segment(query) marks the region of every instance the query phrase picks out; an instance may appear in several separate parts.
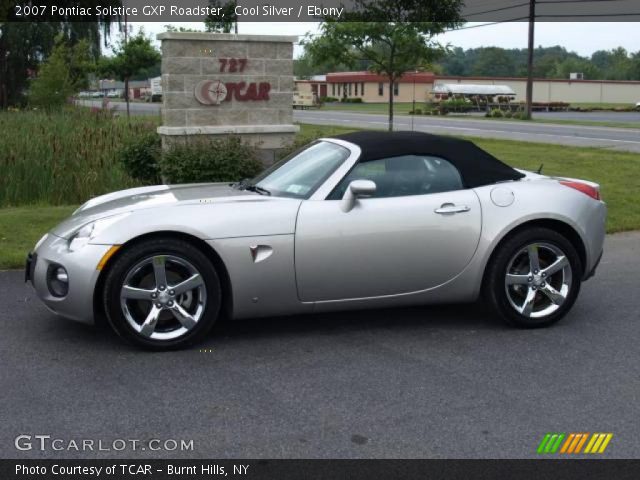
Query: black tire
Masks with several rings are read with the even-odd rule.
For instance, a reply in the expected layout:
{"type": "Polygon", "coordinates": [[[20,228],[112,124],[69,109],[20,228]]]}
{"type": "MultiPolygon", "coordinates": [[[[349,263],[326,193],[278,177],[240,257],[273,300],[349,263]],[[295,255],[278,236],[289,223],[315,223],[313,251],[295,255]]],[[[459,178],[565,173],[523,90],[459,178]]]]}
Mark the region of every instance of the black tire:
{"type": "MultiPolygon", "coordinates": [[[[219,277],[213,264],[202,251],[192,244],[184,240],[169,238],[159,238],[146,240],[126,248],[114,261],[105,280],[103,295],[104,310],[109,323],[120,336],[139,347],[151,350],[173,350],[183,348],[202,340],[213,327],[221,311],[221,290],[219,277]],[[156,257],[176,258],[186,261],[188,265],[195,267],[202,280],[197,292],[204,290],[207,300],[199,304],[202,309],[197,323],[179,337],[170,339],[155,339],[144,336],[133,327],[127,319],[121,305],[121,290],[127,277],[135,266],[156,257]]],[[[167,322],[176,321],[178,317],[173,318],[172,310],[163,305],[167,310],[162,314],[167,320],[158,320],[158,324],[163,321],[167,322]]],[[[144,308],[153,309],[153,300],[140,302],[140,311],[144,316],[144,308]]],[[[168,280],[165,288],[169,293],[170,285],[168,280]]],[[[177,325],[174,329],[178,331],[182,325],[177,325]]],[[[179,304],[178,297],[175,297],[176,301],[171,303],[179,304]]],[[[156,269],[152,263],[151,269],[156,269]]],[[[184,294],[192,295],[190,291],[184,294]]],[[[150,288],[158,288],[154,281],[155,286],[150,288]]]]}
{"type": "MultiPolygon", "coordinates": [[[[483,296],[490,306],[507,324],[522,328],[534,328],[545,327],[557,322],[570,310],[578,295],[580,288],[583,269],[579,256],[573,244],[562,235],[547,228],[536,227],[519,231],[508,237],[500,244],[491,259],[486,271],[483,284],[483,296]],[[519,288],[523,296],[527,293],[533,294],[534,310],[537,303],[543,303],[538,312],[541,316],[546,302],[552,307],[550,298],[541,290],[541,286],[528,280],[533,277],[527,276],[527,284],[509,287],[506,285],[507,271],[512,261],[518,255],[524,255],[523,251],[528,245],[547,245],[557,249],[563,253],[571,270],[571,284],[568,288],[563,302],[553,312],[536,318],[525,315],[516,309],[513,303],[513,296],[518,296],[518,291],[510,290],[519,288]]],[[[539,282],[544,280],[537,275],[534,282],[539,282]]],[[[555,276],[553,281],[558,282],[555,276]]]]}

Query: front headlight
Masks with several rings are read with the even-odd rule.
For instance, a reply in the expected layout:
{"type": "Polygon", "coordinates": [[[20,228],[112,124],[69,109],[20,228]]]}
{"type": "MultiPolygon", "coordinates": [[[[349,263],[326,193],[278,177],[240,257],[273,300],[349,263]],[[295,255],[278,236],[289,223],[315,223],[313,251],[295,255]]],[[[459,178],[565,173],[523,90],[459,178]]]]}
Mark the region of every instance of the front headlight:
{"type": "Polygon", "coordinates": [[[70,251],[76,251],[84,246],[88,243],[106,228],[129,214],[129,212],[115,215],[97,220],[80,227],[77,231],[70,236],[68,247],[70,251]]]}

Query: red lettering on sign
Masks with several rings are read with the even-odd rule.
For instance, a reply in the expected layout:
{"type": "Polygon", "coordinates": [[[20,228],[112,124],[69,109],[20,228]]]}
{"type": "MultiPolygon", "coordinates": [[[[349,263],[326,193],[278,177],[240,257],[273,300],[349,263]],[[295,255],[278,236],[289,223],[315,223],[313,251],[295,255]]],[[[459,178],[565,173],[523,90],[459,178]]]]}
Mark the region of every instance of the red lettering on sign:
{"type": "Polygon", "coordinates": [[[237,101],[250,101],[269,100],[269,94],[271,87],[270,83],[266,82],[254,83],[256,82],[250,83],[246,88],[246,82],[226,82],[225,86],[227,90],[227,94],[224,101],[229,101],[233,98],[237,101]]]}
{"type": "Polygon", "coordinates": [[[257,100],[269,100],[269,94],[271,86],[268,82],[262,82],[259,84],[258,91],[258,96],[257,100]]]}

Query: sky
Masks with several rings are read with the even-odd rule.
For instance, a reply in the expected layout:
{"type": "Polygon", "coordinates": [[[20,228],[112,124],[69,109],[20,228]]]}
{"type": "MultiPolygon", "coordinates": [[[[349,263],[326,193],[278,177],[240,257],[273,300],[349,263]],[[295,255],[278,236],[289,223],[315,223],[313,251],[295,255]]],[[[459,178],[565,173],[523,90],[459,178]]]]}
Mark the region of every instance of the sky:
{"type": "MultiPolygon", "coordinates": [[[[535,45],[546,47],[560,45],[583,56],[589,56],[597,50],[610,50],[621,46],[632,52],[640,51],[640,22],[537,22],[536,26],[535,45]]],[[[528,23],[524,22],[512,22],[473,28],[468,28],[443,34],[437,39],[442,43],[446,43],[466,49],[470,48],[494,46],[505,48],[526,48],[528,23]]],[[[239,34],[256,34],[303,35],[308,32],[314,33],[318,31],[319,23],[287,22],[239,22],[239,34]]],[[[154,35],[165,30],[163,23],[145,22],[131,23],[136,29],[142,26],[146,32],[154,35]]],[[[203,29],[203,23],[184,23],[173,25],[199,29],[203,29]]],[[[293,55],[299,56],[303,49],[298,46],[293,55]]],[[[483,24],[470,22],[467,27],[483,24]]]]}

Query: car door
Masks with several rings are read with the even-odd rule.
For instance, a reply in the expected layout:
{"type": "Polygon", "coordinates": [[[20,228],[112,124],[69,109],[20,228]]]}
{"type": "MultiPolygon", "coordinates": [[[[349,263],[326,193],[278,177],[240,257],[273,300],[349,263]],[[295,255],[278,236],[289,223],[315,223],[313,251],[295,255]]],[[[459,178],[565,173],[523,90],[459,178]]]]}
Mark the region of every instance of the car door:
{"type": "Polygon", "coordinates": [[[353,170],[342,179],[326,199],[303,201],[298,214],[295,237],[295,261],[297,288],[300,300],[306,302],[329,301],[405,294],[433,288],[452,279],[466,267],[475,253],[481,230],[481,212],[479,200],[473,190],[464,189],[457,169],[445,159],[428,156],[408,155],[356,164],[353,170]],[[376,193],[369,198],[359,198],[351,210],[345,212],[341,207],[342,198],[351,181],[361,179],[376,182],[376,193]]]}

